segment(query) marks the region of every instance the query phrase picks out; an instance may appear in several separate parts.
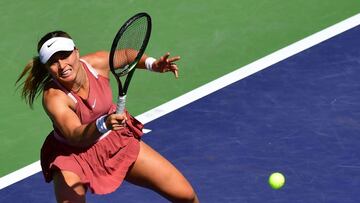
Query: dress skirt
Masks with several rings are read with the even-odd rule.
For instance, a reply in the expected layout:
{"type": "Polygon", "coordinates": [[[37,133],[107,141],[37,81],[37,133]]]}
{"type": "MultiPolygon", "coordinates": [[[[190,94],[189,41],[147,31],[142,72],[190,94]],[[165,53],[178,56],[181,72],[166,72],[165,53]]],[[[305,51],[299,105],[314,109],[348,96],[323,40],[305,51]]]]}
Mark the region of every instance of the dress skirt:
{"type": "Polygon", "coordinates": [[[118,131],[111,131],[89,147],[83,148],[73,147],[56,137],[53,131],[48,135],[41,149],[41,164],[44,177],[46,182],[51,182],[53,178],[53,174],[54,170],[69,171],[78,175],[85,186],[90,189],[92,193],[99,194],[105,194],[113,192],[120,186],[124,179],[129,168],[136,160],[140,150],[140,138],[142,135],[142,131],[143,125],[133,117],[130,117],[125,128],[118,131]]]}

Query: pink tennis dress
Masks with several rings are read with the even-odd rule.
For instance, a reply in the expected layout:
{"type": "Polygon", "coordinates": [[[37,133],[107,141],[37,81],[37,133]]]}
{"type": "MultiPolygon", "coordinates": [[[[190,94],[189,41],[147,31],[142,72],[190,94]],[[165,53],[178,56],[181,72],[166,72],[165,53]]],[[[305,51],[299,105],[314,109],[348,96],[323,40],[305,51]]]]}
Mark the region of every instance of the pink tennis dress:
{"type": "MultiPolygon", "coordinates": [[[[46,182],[52,181],[53,174],[54,170],[60,170],[71,171],[79,176],[83,184],[90,188],[91,192],[97,194],[106,194],[115,191],[121,184],[129,168],[137,158],[140,148],[139,140],[142,135],[142,131],[143,125],[127,112],[128,119],[126,127],[118,131],[109,131],[101,136],[94,144],[86,148],[79,148],[68,145],[66,140],[54,124],[54,129],[47,137],[41,149],[41,163],[42,169],[46,182]]],[[[95,70],[89,64],[82,60],[82,63],[89,79],[90,88],[88,98],[84,100],[73,92],[68,91],[58,83],[54,81],[55,85],[73,99],[76,104],[76,108],[75,112],[80,119],[82,124],[86,124],[92,122],[102,115],[113,113],[117,107],[112,101],[112,94],[110,86],[109,79],[97,74],[95,70]]]]}

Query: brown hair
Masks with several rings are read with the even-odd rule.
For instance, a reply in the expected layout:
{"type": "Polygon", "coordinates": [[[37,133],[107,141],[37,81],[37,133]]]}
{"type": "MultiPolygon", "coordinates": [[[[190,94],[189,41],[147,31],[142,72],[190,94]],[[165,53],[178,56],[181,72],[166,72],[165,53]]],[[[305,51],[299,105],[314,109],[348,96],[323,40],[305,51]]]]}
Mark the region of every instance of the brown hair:
{"type": "MultiPolygon", "coordinates": [[[[27,75],[26,79],[19,85],[23,85],[22,90],[21,96],[26,102],[32,108],[35,99],[43,89],[46,83],[51,80],[51,76],[47,70],[45,64],[41,64],[39,56],[35,56],[25,67],[22,72],[17,79],[16,84],[21,80],[27,75]]],[[[65,37],[71,39],[70,35],[63,31],[54,31],[48,33],[39,40],[37,48],[38,53],[44,43],[48,40],[55,37],[65,37]]]]}

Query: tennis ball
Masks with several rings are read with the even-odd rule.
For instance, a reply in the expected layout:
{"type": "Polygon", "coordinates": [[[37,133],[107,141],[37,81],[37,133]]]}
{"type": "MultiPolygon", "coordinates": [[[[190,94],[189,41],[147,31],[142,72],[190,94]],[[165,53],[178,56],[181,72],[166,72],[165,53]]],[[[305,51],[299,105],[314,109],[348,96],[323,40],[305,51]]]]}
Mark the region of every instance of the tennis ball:
{"type": "Polygon", "coordinates": [[[276,173],[272,173],[269,178],[268,182],[271,188],[275,189],[276,190],[277,190],[283,187],[283,186],[285,182],[285,177],[283,176],[284,175],[278,172],[274,172],[276,173]]]}

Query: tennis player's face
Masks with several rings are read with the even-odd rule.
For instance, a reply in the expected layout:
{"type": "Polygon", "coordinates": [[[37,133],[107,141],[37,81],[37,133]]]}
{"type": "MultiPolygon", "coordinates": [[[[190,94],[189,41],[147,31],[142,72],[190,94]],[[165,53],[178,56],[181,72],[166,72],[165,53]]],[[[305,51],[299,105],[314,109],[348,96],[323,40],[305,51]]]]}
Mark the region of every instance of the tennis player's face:
{"type": "Polygon", "coordinates": [[[79,59],[79,53],[77,49],[72,50],[74,51],[63,51],[55,53],[50,59],[48,63],[48,69],[51,75],[60,82],[70,82],[75,80],[77,74],[80,67],[79,66],[81,65],[79,59]]]}

